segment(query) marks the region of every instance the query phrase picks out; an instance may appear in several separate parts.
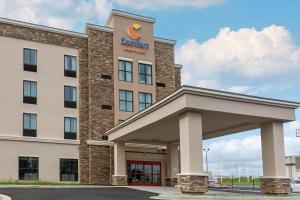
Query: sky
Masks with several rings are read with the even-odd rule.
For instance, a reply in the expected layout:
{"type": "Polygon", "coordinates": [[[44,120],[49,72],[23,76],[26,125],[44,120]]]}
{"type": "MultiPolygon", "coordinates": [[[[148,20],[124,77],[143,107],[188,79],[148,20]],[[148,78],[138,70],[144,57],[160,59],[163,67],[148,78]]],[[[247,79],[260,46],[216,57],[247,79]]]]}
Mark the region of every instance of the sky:
{"type": "MultiPolygon", "coordinates": [[[[182,75],[183,84],[192,85],[253,95],[295,101],[300,101],[300,0],[175,0],[60,0],[0,0],[0,17],[15,19],[80,32],[84,32],[85,23],[91,23],[103,25],[109,13],[112,8],[156,18],[155,31],[155,36],[177,40],[175,55],[176,63],[183,64],[182,75]]],[[[215,174],[232,175],[262,175],[262,167],[260,141],[260,129],[204,141],[204,146],[210,149],[208,156],[209,169],[215,174]]],[[[286,155],[300,154],[300,138],[295,138],[295,129],[300,128],[300,111],[296,110],[297,121],[285,124],[285,145],[286,155]]]]}

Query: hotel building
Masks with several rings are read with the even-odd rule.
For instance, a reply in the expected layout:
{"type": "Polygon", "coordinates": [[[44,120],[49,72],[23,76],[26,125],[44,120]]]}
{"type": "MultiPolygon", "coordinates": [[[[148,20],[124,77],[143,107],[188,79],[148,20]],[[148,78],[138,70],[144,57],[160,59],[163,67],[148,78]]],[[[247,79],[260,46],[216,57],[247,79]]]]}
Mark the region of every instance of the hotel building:
{"type": "MultiPolygon", "coordinates": [[[[170,94],[180,87],[180,66],[174,64],[174,41],[153,36],[154,19],[113,10],[106,22],[105,27],[87,23],[85,33],[78,33],[5,19],[0,19],[0,108],[1,112],[0,119],[0,180],[9,180],[78,181],[85,184],[110,184],[113,171],[113,149],[104,136],[105,131],[170,94]],[[140,40],[132,40],[128,34],[140,35],[140,40]],[[125,44],[133,41],[141,41],[136,44],[125,44]]],[[[128,161],[131,166],[145,167],[150,171],[151,180],[147,180],[147,184],[161,185],[165,182],[161,178],[161,174],[165,174],[166,169],[164,148],[160,145],[139,145],[129,144],[126,148],[128,161]]],[[[133,176],[138,176],[138,169],[133,176]]]]}
{"type": "Polygon", "coordinates": [[[295,109],[299,107],[300,103],[244,95],[188,86],[181,86],[181,66],[174,63],[174,41],[153,36],[155,19],[116,10],[112,10],[104,26],[86,24],[85,34],[0,18],[0,27],[0,180],[39,180],[61,182],[75,181],[83,184],[120,185],[178,185],[182,192],[207,193],[207,174],[203,173],[202,140],[257,128],[261,128],[264,172],[262,179],[262,190],[266,193],[289,193],[289,179],[285,175],[284,156],[283,123],[295,120],[295,109]]]}

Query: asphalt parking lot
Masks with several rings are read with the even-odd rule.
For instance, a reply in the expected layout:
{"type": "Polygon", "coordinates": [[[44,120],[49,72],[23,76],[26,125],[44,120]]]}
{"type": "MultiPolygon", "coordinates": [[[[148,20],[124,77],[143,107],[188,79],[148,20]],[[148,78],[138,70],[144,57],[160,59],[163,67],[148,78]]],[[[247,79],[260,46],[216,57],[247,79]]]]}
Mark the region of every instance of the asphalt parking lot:
{"type": "Polygon", "coordinates": [[[10,196],[14,200],[114,200],[118,199],[127,200],[149,200],[151,196],[158,196],[155,193],[147,192],[126,188],[49,188],[51,189],[43,188],[0,188],[0,194],[10,196]]]}

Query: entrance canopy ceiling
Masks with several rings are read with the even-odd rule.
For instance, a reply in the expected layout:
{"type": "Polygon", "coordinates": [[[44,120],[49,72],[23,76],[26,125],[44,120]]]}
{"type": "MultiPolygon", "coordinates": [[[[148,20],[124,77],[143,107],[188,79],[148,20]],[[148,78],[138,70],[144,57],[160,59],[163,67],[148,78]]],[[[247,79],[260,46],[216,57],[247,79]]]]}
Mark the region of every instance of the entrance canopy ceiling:
{"type": "Polygon", "coordinates": [[[202,112],[203,136],[204,139],[212,138],[216,137],[259,128],[261,124],[270,121],[276,121],[287,122],[295,120],[295,109],[299,107],[300,103],[245,95],[188,86],[183,86],[182,88],[160,101],[148,108],[138,113],[127,120],[106,132],[109,141],[120,141],[136,143],[143,143],[164,144],[179,141],[179,115],[187,111],[202,112]]]}

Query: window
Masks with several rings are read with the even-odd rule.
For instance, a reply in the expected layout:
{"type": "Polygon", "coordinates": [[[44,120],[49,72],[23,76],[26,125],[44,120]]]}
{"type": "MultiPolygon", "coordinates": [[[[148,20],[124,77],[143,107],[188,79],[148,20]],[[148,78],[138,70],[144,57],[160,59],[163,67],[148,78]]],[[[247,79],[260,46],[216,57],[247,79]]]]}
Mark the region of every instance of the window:
{"type": "Polygon", "coordinates": [[[60,159],[60,181],[66,181],[71,182],[78,181],[78,160],[76,159],[60,159]]]}
{"type": "Polygon", "coordinates": [[[119,60],[119,80],[122,81],[132,82],[132,62],[130,61],[119,60]]]}
{"type": "Polygon", "coordinates": [[[68,77],[75,77],[76,79],[77,74],[76,76],[77,66],[77,57],[75,56],[65,55],[64,58],[64,75],[68,77]]]}
{"type": "Polygon", "coordinates": [[[37,116],[36,114],[28,113],[24,113],[23,116],[23,136],[36,137],[37,135],[37,116]]]}
{"type": "Polygon", "coordinates": [[[132,91],[120,90],[119,93],[119,107],[120,111],[131,112],[133,112],[133,93],[132,91]]]}
{"type": "Polygon", "coordinates": [[[77,138],[77,119],[75,118],[69,117],[65,117],[64,120],[64,139],[72,139],[76,140],[77,138]]]}
{"type": "Polygon", "coordinates": [[[23,51],[23,57],[24,67],[24,71],[38,72],[37,71],[37,50],[31,49],[27,49],[26,47],[23,51]]]}
{"type": "Polygon", "coordinates": [[[148,93],[139,93],[139,111],[141,111],[148,107],[152,105],[152,94],[148,93]]]}
{"type": "Polygon", "coordinates": [[[36,104],[37,102],[37,82],[33,81],[23,81],[23,103],[36,104]]]}
{"type": "Polygon", "coordinates": [[[77,92],[76,87],[70,86],[64,86],[64,106],[68,108],[76,108],[77,106],[77,92]]]}
{"type": "Polygon", "coordinates": [[[19,180],[38,180],[39,178],[39,159],[35,157],[19,157],[19,180]]]}
{"type": "Polygon", "coordinates": [[[139,83],[141,84],[152,85],[152,66],[148,64],[145,64],[139,63],[139,83]]]}

